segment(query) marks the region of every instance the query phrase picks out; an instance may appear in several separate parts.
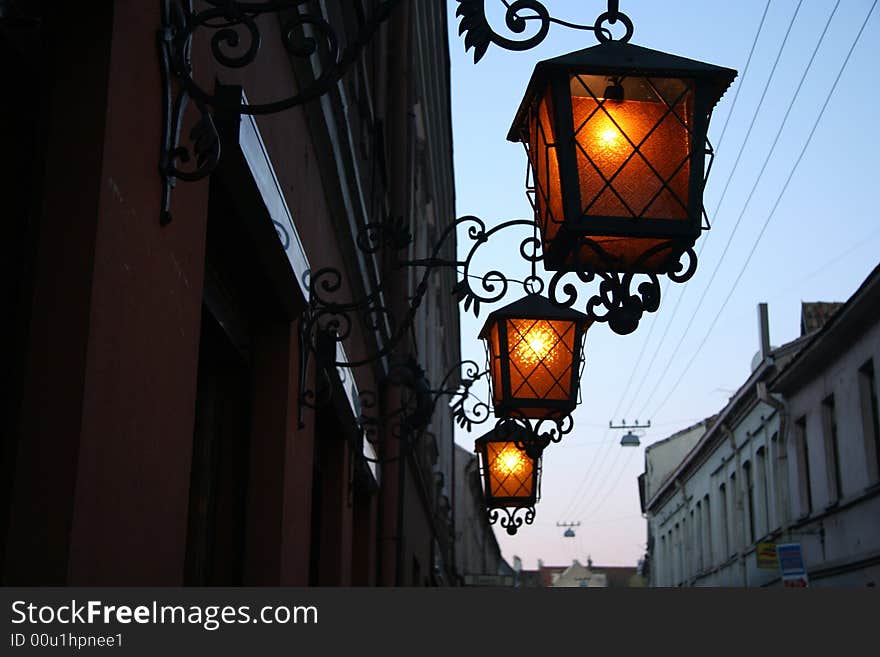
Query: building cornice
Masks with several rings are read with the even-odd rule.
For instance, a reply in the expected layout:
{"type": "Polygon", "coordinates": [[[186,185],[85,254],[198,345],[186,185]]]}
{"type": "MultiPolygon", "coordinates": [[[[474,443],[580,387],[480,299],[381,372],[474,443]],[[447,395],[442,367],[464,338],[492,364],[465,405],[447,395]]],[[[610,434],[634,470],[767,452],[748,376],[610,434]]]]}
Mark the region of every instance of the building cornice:
{"type": "Polygon", "coordinates": [[[877,310],[880,305],[880,265],[878,265],[850,298],[826,323],[821,329],[811,335],[809,341],[797,355],[775,378],[770,385],[772,391],[789,394],[800,389],[818,372],[851,347],[852,343],[877,321],[877,310]]]}

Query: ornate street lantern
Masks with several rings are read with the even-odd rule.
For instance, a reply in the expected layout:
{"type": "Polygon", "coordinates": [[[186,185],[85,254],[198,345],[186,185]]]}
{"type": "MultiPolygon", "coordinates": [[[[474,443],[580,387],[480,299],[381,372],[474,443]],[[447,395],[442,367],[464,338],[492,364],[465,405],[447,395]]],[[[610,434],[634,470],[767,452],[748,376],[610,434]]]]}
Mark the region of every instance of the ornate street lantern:
{"type": "Polygon", "coordinates": [[[534,190],[530,195],[542,238],[545,268],[554,271],[592,271],[658,274],[680,271],[681,256],[692,247],[702,230],[703,188],[713,152],[706,138],[711,112],[736,76],[736,71],[617,41],[605,41],[599,45],[538,63],[507,139],[526,144],[534,190]]]}
{"type": "Polygon", "coordinates": [[[583,313],[556,305],[541,295],[532,294],[491,313],[479,335],[486,342],[494,409],[497,417],[548,419],[558,419],[572,412],[577,403],[584,337],[591,320],[583,313]]]}
{"type": "Polygon", "coordinates": [[[514,535],[522,524],[531,524],[535,516],[534,506],[539,498],[541,450],[540,442],[530,431],[511,422],[505,423],[475,441],[475,450],[479,457],[486,508],[490,510],[489,517],[491,525],[499,520],[510,535],[514,535]],[[504,510],[506,517],[500,517],[499,510],[504,510]],[[516,517],[519,511],[525,512],[523,517],[516,517]]]}

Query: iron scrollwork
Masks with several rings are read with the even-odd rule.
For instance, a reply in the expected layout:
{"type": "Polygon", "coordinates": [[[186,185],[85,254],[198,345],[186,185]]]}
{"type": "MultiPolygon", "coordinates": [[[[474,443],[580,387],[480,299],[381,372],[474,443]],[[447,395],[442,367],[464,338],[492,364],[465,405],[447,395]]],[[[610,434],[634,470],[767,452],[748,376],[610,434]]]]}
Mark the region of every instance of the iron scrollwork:
{"type": "Polygon", "coordinates": [[[361,3],[352,3],[356,24],[354,36],[341,47],[336,31],[323,16],[308,10],[309,0],[283,0],[256,2],[228,0],[202,0],[208,7],[196,12],[192,0],[162,0],[161,23],[158,35],[163,92],[163,140],[160,161],[160,172],[164,182],[161,217],[162,225],[171,222],[170,197],[177,180],[194,181],[208,177],[215,169],[220,159],[220,141],[215,122],[215,112],[255,115],[275,113],[297,106],[326,94],[351,67],[379,27],[402,0],[382,0],[368,17],[361,3]],[[296,93],[280,99],[259,103],[242,103],[240,98],[231,100],[216,92],[212,94],[197,83],[194,76],[192,57],[193,35],[200,30],[211,30],[210,53],[216,63],[230,69],[243,68],[253,63],[258,55],[262,39],[258,18],[266,14],[277,15],[281,24],[281,40],[290,57],[307,61],[314,56],[319,58],[318,73],[310,80],[302,81],[296,93]],[[189,133],[189,147],[180,142],[185,113],[191,100],[194,104],[199,116],[189,133]],[[195,165],[189,169],[178,166],[195,160],[195,165]]]}
{"type": "Polygon", "coordinates": [[[512,507],[490,508],[488,516],[490,525],[494,525],[500,521],[500,525],[505,529],[508,535],[516,535],[520,527],[533,524],[536,514],[534,505],[526,507],[512,507]]]}
{"type": "Polygon", "coordinates": [[[552,16],[544,3],[537,0],[517,0],[510,2],[504,1],[505,10],[504,21],[507,30],[522,38],[509,38],[495,31],[490,25],[485,6],[487,0],[457,0],[458,4],[456,14],[459,18],[459,35],[463,35],[466,50],[474,49],[474,62],[478,63],[492,44],[513,51],[524,51],[535,47],[542,43],[548,35],[552,24],[579,30],[592,31],[601,43],[612,39],[610,31],[604,27],[604,23],[615,24],[620,20],[627,32],[618,40],[628,42],[633,33],[633,25],[630,19],[618,9],[618,0],[609,0],[608,10],[600,15],[593,24],[586,25],[569,22],[552,16]],[[529,36],[523,36],[527,31],[530,21],[536,23],[533,33],[529,36]]]}
{"type": "MultiPolygon", "coordinates": [[[[541,262],[540,241],[535,232],[521,241],[519,250],[522,258],[532,266],[532,273],[522,281],[514,281],[498,270],[490,270],[481,274],[471,274],[471,267],[479,250],[496,234],[514,226],[536,228],[534,220],[511,220],[487,229],[484,220],[472,215],[458,219],[457,224],[471,223],[466,234],[473,243],[461,265],[464,272],[454,291],[465,311],[472,310],[478,318],[482,304],[498,302],[509,292],[511,282],[520,282],[527,293],[543,293],[546,284],[548,298],[559,306],[572,307],[578,302],[581,289],[570,280],[565,281],[565,276],[574,276],[581,283],[588,284],[599,281],[598,290],[587,298],[583,305],[583,311],[593,321],[609,324],[610,328],[618,334],[625,335],[636,329],[643,314],[656,312],[659,308],[661,291],[658,274],[618,273],[585,269],[555,272],[547,284],[536,272],[537,263],[541,262]]],[[[697,257],[693,249],[689,248],[679,254],[679,258],[665,274],[672,282],[681,283],[691,278],[696,271],[697,257]]],[[[581,237],[572,248],[592,248],[600,257],[603,253],[598,244],[589,238],[581,237]]],[[[641,259],[646,261],[661,251],[673,248],[672,243],[663,243],[645,251],[641,259]]]]}

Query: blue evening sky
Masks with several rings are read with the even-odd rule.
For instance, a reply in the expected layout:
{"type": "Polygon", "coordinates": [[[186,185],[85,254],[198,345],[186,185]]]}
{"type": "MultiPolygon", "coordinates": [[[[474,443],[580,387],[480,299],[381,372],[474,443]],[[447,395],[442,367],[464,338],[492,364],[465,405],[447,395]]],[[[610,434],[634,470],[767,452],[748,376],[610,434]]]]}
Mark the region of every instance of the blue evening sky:
{"type": "MultiPolygon", "coordinates": [[[[596,324],[588,332],[581,404],[576,411],[574,433],[545,452],[542,491],[535,523],[512,538],[496,530],[505,557],[521,556],[527,569],[536,567],[536,560],[562,565],[590,555],[598,565],[634,565],[645,549],[646,524],[640,513],[636,478],[644,468],[644,447],[720,410],[749,374],[751,360],[759,347],[756,304],[768,302],[772,344],[779,345],[798,337],[801,301],[846,301],[880,260],[880,225],[877,212],[878,92],[876,83],[880,33],[878,10],[871,16],[797,170],[772,216],[771,212],[874,0],[841,0],[763,176],[757,177],[835,3],[831,0],[772,0],[746,76],[743,71],[767,0],[743,0],[736,2],[621,0],[620,7],[635,23],[635,44],[737,69],[740,75],[715,110],[709,135],[718,152],[704,197],[713,227],[696,244],[702,249],[697,273],[686,286],[664,282],[660,311],[644,317],[637,332],[618,337],[604,324],[596,324]],[[619,421],[652,420],[639,448],[620,448],[621,431],[607,431],[609,420],[619,421]],[[750,136],[745,138],[796,8],[798,12],[750,136]],[[564,538],[556,522],[581,522],[576,538],[564,538]],[[719,147],[721,131],[729,117],[729,126],[719,147]]],[[[524,189],[526,160],[522,145],[506,142],[506,134],[536,62],[596,44],[593,34],[553,25],[543,45],[526,52],[510,52],[492,45],[477,66],[457,32],[456,1],[448,0],[452,81],[454,157],[458,215],[478,215],[490,225],[509,219],[532,217],[524,189]]],[[[495,239],[480,262],[519,278],[527,272],[517,253],[519,239],[495,239]]],[[[553,16],[576,23],[591,23],[607,7],[602,0],[544,0],[553,16]]],[[[462,310],[462,354],[483,363],[485,356],[477,334],[490,308],[482,309],[479,320],[462,310]]],[[[495,29],[504,33],[503,0],[486,0],[495,29]]],[[[471,434],[460,432],[456,440],[470,449],[482,426],[471,434]]],[[[522,290],[512,289],[502,303],[516,300],[522,290]]],[[[460,249],[471,244],[460,234],[460,249]]]]}

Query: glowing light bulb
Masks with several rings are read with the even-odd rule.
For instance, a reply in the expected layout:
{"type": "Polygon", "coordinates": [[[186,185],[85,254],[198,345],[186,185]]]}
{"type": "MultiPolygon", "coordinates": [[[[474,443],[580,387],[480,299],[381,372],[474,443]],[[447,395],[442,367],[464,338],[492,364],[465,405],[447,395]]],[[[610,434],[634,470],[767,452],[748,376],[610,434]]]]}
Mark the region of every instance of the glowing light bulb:
{"type": "Polygon", "coordinates": [[[543,335],[539,335],[532,338],[529,343],[530,348],[540,357],[541,355],[545,354],[548,349],[543,335]]]}
{"type": "Polygon", "coordinates": [[[611,127],[601,130],[599,134],[599,138],[603,145],[608,146],[614,145],[617,140],[617,131],[611,127]]]}
{"type": "Polygon", "coordinates": [[[500,469],[503,476],[516,475],[521,474],[525,468],[525,464],[523,455],[518,449],[508,444],[497,457],[497,461],[500,469]]]}
{"type": "Polygon", "coordinates": [[[554,358],[555,333],[546,322],[537,322],[529,328],[515,348],[513,358],[519,363],[531,367],[543,360],[548,365],[554,358]]]}

